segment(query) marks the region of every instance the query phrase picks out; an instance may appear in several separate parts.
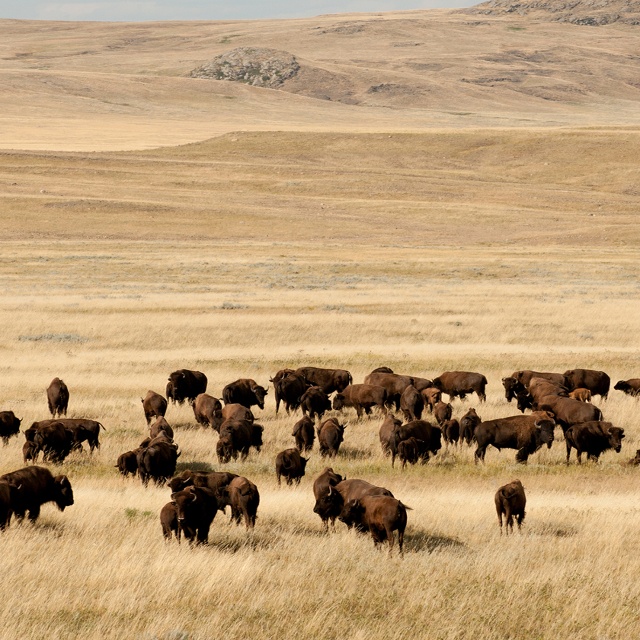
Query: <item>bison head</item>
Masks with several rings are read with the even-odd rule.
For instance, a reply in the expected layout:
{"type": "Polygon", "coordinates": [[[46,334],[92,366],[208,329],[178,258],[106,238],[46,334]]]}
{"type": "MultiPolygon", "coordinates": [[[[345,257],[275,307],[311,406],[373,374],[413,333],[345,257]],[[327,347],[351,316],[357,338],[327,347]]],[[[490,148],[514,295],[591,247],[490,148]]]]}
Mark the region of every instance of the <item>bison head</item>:
{"type": "Polygon", "coordinates": [[[623,391],[624,393],[628,393],[631,389],[631,387],[628,382],[624,381],[625,380],[620,380],[614,385],[614,389],[617,390],[623,391]]]}
{"type": "Polygon", "coordinates": [[[625,436],[624,429],[616,427],[610,427],[606,432],[609,442],[610,447],[617,453],[621,452],[622,440],[625,436]]]}
{"type": "Polygon", "coordinates": [[[335,518],[339,516],[344,505],[343,497],[340,492],[336,490],[330,485],[327,493],[318,498],[314,507],[313,511],[320,516],[323,520],[327,520],[330,518],[335,518]]]}
{"type": "Polygon", "coordinates": [[[516,397],[518,388],[521,384],[513,377],[510,376],[502,378],[502,383],[505,389],[505,397],[508,402],[511,402],[512,399],[516,397]]]}
{"type": "Polygon", "coordinates": [[[251,388],[255,396],[256,401],[260,409],[264,411],[264,401],[265,397],[268,393],[268,388],[266,389],[258,384],[252,383],[251,388]]]}
{"type": "Polygon", "coordinates": [[[365,509],[364,505],[358,499],[354,499],[345,504],[338,518],[350,528],[355,527],[359,530],[363,530],[363,525],[362,520],[364,515],[365,509]]]}
{"type": "Polygon", "coordinates": [[[336,410],[341,410],[345,405],[345,397],[342,393],[338,393],[334,396],[333,401],[333,409],[336,410]]]}
{"type": "Polygon", "coordinates": [[[72,506],[74,503],[73,493],[70,481],[66,475],[59,475],[54,478],[55,492],[55,501],[61,512],[68,506],[72,506]]]}
{"type": "Polygon", "coordinates": [[[555,422],[552,420],[546,420],[542,419],[535,422],[536,435],[536,439],[539,446],[547,445],[549,449],[550,449],[554,440],[554,434],[555,422]]]}
{"type": "Polygon", "coordinates": [[[219,462],[222,464],[228,463],[231,459],[234,451],[233,447],[233,443],[229,437],[221,437],[218,441],[216,447],[216,451],[218,458],[219,462]]]}
{"type": "Polygon", "coordinates": [[[525,391],[520,391],[516,394],[517,402],[517,407],[523,414],[527,408],[533,408],[533,400],[532,396],[525,391]]]}

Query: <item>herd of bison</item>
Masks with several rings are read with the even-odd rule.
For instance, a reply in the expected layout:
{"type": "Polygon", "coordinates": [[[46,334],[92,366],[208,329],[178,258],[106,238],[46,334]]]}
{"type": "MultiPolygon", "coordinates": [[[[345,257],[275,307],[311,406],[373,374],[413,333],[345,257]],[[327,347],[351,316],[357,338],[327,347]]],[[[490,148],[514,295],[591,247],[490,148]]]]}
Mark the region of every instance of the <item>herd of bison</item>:
{"type": "MultiPolygon", "coordinates": [[[[397,374],[387,367],[379,367],[366,376],[363,384],[355,384],[347,370],[306,367],[280,370],[271,380],[277,415],[282,405],[287,413],[303,410],[292,431],[295,446],[276,454],[275,469],[278,482],[299,483],[308,460],[301,454],[313,449],[316,437],[321,457],[337,457],[347,426],[334,417],[324,418],[326,411],[354,408],[359,418],[376,408],[384,417],[378,433],[383,453],[404,465],[427,462],[443,445],[475,444],[475,462],[484,462],[487,447],[516,449],[516,462],[523,463],[544,445],[551,447],[556,425],[563,430],[568,462],[573,448],[580,464],[584,453],[595,462],[606,449],[620,452],[625,430],[605,421],[600,409],[590,401],[595,396],[606,398],[610,389],[610,377],[601,371],[574,368],[561,374],[523,370],[502,379],[507,402],[516,401],[520,415],[484,421],[472,407],[458,419],[453,418],[451,400],[474,394],[484,403],[487,378],[475,372],[448,371],[433,379],[397,374]],[[426,411],[438,425],[421,418],[426,411]],[[393,413],[402,413],[404,422],[393,413]]],[[[116,466],[123,476],[138,475],[145,486],[151,481],[171,488],[171,500],[161,509],[160,522],[166,539],[186,537],[190,542],[206,543],[216,513],[230,507],[232,521],[254,528],[260,498],[257,486],[248,479],[229,472],[184,471],[175,475],[180,450],[166,416],[168,402],[191,404],[196,422],[219,433],[216,450],[220,465],[247,457],[251,448],[261,450],[263,427],[255,422],[253,406],[263,409],[268,390],[251,379],[240,379],[224,387],[221,400],[206,393],[208,379],[202,372],[180,369],[169,376],[165,396],[150,390],[141,401],[150,434],[136,448],[119,456],[116,466]]],[[[61,511],[74,503],[72,487],[66,475],[53,476],[47,468],[35,465],[41,453],[43,461],[58,464],[86,442],[91,453],[100,446],[101,422],[82,418],[66,419],[70,391],[62,380],[56,377],[46,391],[51,419],[35,422],[24,431],[23,457],[26,467],[0,476],[0,530],[8,525],[12,516],[37,520],[42,503],[55,502],[61,511]]],[[[357,530],[370,533],[376,543],[387,541],[392,548],[396,530],[401,553],[408,508],[388,490],[359,479],[345,479],[328,466],[314,481],[315,510],[326,529],[338,519],[357,530]]],[[[526,499],[522,484],[516,480],[500,488],[494,497],[501,532],[505,516],[507,532],[524,519],[526,499]]],[[[20,431],[21,420],[10,410],[0,412],[0,436],[5,444],[20,431]]],[[[617,382],[614,389],[640,398],[640,378],[617,382]]],[[[640,464],[640,449],[630,463],[640,464]]]]}

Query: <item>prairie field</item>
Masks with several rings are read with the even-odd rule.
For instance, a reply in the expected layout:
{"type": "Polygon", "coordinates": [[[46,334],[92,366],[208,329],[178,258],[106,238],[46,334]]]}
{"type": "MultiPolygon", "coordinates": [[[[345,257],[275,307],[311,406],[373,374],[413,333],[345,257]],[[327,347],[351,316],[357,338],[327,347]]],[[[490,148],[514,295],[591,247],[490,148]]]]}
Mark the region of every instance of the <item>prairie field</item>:
{"type": "MultiPolygon", "coordinates": [[[[505,401],[501,378],[515,370],[603,369],[615,381],[640,376],[639,188],[640,140],[636,92],[627,82],[638,36],[628,24],[594,29],[514,17],[483,18],[480,25],[455,12],[422,12],[234,24],[180,23],[133,25],[3,22],[8,36],[1,46],[2,126],[11,133],[0,141],[0,410],[13,410],[28,425],[48,417],[45,388],[58,375],[70,386],[70,417],[94,418],[105,424],[98,453],[74,453],[51,471],[69,475],[76,502],[62,514],[48,504],[36,524],[14,522],[2,535],[1,638],[204,640],[215,638],[405,639],[628,639],[640,634],[640,481],[637,469],[626,464],[640,446],[639,402],[616,391],[594,402],[626,435],[621,453],[605,452],[598,463],[567,464],[561,429],[553,445],[516,466],[515,451],[488,449],[485,465],[474,465],[473,446],[445,448],[427,464],[402,469],[380,453],[379,414],[358,421],[354,411],[330,412],[349,422],[340,454],[329,463],[314,449],[299,487],[276,485],[275,454],[293,445],[292,427],[301,415],[275,414],[272,388],[256,420],[265,427],[263,448],[243,462],[218,464],[215,432],[197,426],[190,406],[170,405],[167,416],[181,450],[178,469],[230,470],[254,480],[262,495],[256,528],[248,533],[218,513],[206,547],[163,542],[158,516],[170,489],[121,478],[114,466],[119,453],[135,448],[148,433],[140,400],[149,388],[163,394],[168,374],[181,367],[205,372],[212,396],[241,376],[265,385],[280,368],[307,365],[348,368],[356,383],[377,366],[431,378],[447,370],[481,371],[488,377],[487,402],[453,400],[454,418],[475,407],[483,419],[514,415],[518,409],[505,401]],[[186,72],[236,40],[267,47],[284,41],[306,61],[351,78],[359,93],[319,100],[301,77],[291,93],[185,77],[186,72]],[[403,557],[340,524],[327,534],[313,510],[312,482],[328,463],[340,474],[385,486],[410,507],[403,557]],[[515,40],[527,37],[527,51],[546,51],[539,77],[587,82],[595,99],[550,100],[452,81],[456,73],[503,73],[515,40]],[[411,84],[407,48],[424,46],[440,66],[446,63],[448,37],[460,45],[432,90],[433,103],[360,104],[378,57],[377,37],[389,63],[379,72],[411,84]],[[500,536],[493,499],[498,486],[521,478],[527,493],[527,516],[521,533],[500,536]],[[587,50],[592,59],[574,63],[587,50]]],[[[22,468],[22,434],[0,449],[0,473],[22,468]]]]}

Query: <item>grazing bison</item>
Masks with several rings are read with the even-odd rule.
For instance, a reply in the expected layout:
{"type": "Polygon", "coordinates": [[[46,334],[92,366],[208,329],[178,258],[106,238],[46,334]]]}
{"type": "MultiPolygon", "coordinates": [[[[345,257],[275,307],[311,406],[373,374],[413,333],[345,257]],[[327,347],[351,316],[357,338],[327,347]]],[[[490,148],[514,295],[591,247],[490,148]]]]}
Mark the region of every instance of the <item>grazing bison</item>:
{"type": "Polygon", "coordinates": [[[161,395],[149,389],[147,393],[141,400],[147,424],[150,424],[152,418],[164,417],[166,415],[167,407],[167,400],[161,395]]]}
{"type": "Polygon", "coordinates": [[[15,415],[13,411],[2,411],[0,414],[0,438],[2,439],[5,446],[8,444],[10,438],[18,435],[22,419],[18,419],[15,415]]]}
{"type": "Polygon", "coordinates": [[[405,421],[420,420],[424,409],[424,400],[422,395],[418,389],[413,385],[409,385],[402,393],[400,401],[400,408],[403,414],[405,421]]]}
{"type": "Polygon", "coordinates": [[[246,459],[249,453],[250,448],[253,447],[259,452],[263,443],[262,436],[264,428],[260,425],[251,423],[243,420],[226,420],[220,428],[220,437],[217,444],[217,454],[220,463],[228,463],[233,457],[234,461],[239,455],[242,462],[246,459]]]}
{"type": "Polygon", "coordinates": [[[180,369],[170,374],[166,388],[166,398],[174,403],[183,404],[186,399],[191,404],[199,394],[206,392],[207,384],[207,376],[202,372],[185,369],[180,369]]]}
{"type": "Polygon", "coordinates": [[[222,410],[223,408],[220,400],[206,393],[201,393],[195,399],[193,405],[194,416],[197,423],[201,425],[206,426],[218,431],[223,421],[222,410]]]}
{"type": "Polygon", "coordinates": [[[538,407],[542,411],[547,411],[553,414],[556,422],[561,427],[564,433],[571,426],[578,423],[596,421],[602,420],[602,413],[600,409],[594,405],[569,398],[561,397],[554,397],[546,396],[538,407]]]}
{"type": "Polygon", "coordinates": [[[291,485],[295,481],[298,486],[301,478],[305,475],[305,470],[308,459],[301,456],[299,450],[295,448],[289,448],[277,454],[275,462],[276,473],[278,485],[281,486],[281,477],[285,477],[287,485],[291,485]]]}
{"type": "Polygon", "coordinates": [[[495,503],[501,534],[503,525],[503,514],[506,519],[506,533],[509,534],[509,528],[513,534],[513,519],[516,518],[519,531],[525,516],[526,498],[523,485],[520,480],[515,480],[499,488],[495,495],[495,503]]]}
{"type": "Polygon", "coordinates": [[[273,383],[276,406],[276,415],[278,414],[280,402],[284,403],[287,414],[291,411],[296,411],[300,406],[303,395],[309,386],[313,386],[301,375],[296,373],[291,370],[282,370],[270,380],[273,383]],[[283,372],[289,372],[285,375],[279,377],[283,372]]]}
{"type": "MultiPolygon", "coordinates": [[[[335,473],[332,468],[326,467],[320,475],[315,478],[313,485],[313,489],[314,497],[316,501],[316,506],[325,497],[327,496],[331,488],[343,481],[343,477],[339,474],[335,473]]],[[[330,518],[331,520],[332,527],[335,531],[335,520],[339,513],[339,512],[324,518],[320,513],[325,530],[328,530],[328,522],[330,518]]],[[[318,513],[315,508],[314,507],[314,512],[318,513]]]]}
{"type": "Polygon", "coordinates": [[[335,395],[333,401],[333,410],[341,410],[345,407],[351,407],[355,408],[358,418],[362,418],[363,410],[368,416],[371,412],[372,407],[378,407],[386,415],[387,392],[383,387],[374,385],[364,384],[350,384],[341,392],[335,395]]]}
{"type": "Polygon", "coordinates": [[[49,410],[53,418],[67,414],[67,411],[69,399],[69,392],[67,386],[60,378],[56,377],[52,381],[47,389],[47,397],[49,410]]]}
{"type": "Polygon", "coordinates": [[[159,438],[155,438],[145,447],[141,446],[137,452],[138,473],[144,486],[148,485],[149,479],[153,479],[155,483],[159,485],[165,482],[174,475],[178,458],[180,454],[177,445],[159,438]]]}
{"type": "Polygon", "coordinates": [[[173,501],[164,505],[160,513],[160,519],[163,535],[167,541],[171,540],[173,533],[180,544],[181,530],[179,525],[177,504],[173,501]]]}
{"type": "MultiPolygon", "coordinates": [[[[228,486],[233,479],[239,477],[235,474],[227,472],[206,472],[192,471],[188,469],[170,479],[168,483],[169,488],[174,492],[180,491],[190,486],[195,486],[209,489],[217,495],[219,490],[224,487],[228,486]]],[[[224,511],[225,507],[219,502],[219,510],[224,511]]]]}
{"type": "MultiPolygon", "coordinates": [[[[222,421],[224,422],[229,420],[246,421],[250,423],[254,422],[255,418],[251,410],[243,405],[236,403],[232,403],[224,406],[222,410],[222,421]]],[[[219,433],[221,425],[218,425],[217,430],[219,433]]]]}
{"type": "Polygon", "coordinates": [[[633,397],[637,397],[640,396],[640,378],[637,379],[621,380],[615,384],[614,389],[622,392],[633,397]]]}
{"type": "Polygon", "coordinates": [[[607,398],[610,388],[610,377],[603,371],[584,369],[572,369],[564,372],[564,376],[567,378],[570,389],[575,389],[584,388],[589,390],[592,395],[600,395],[603,399],[607,398]]]}
{"type": "Polygon", "coordinates": [[[499,450],[508,448],[517,450],[516,463],[526,463],[529,456],[536,452],[545,444],[550,448],[554,438],[554,432],[555,423],[546,412],[536,412],[529,415],[521,415],[481,422],[475,429],[475,437],[477,444],[477,448],[475,452],[475,462],[484,461],[486,450],[490,444],[499,450]]]}
{"type": "Polygon", "coordinates": [[[25,464],[31,461],[31,462],[35,463],[37,460],[39,454],[39,450],[37,446],[34,442],[30,441],[26,441],[23,445],[23,459],[25,464]]]}
{"type": "Polygon", "coordinates": [[[167,435],[169,439],[173,439],[174,435],[173,429],[171,427],[164,417],[160,416],[162,417],[158,417],[154,423],[150,425],[149,430],[149,434],[151,438],[155,438],[163,432],[167,435]]]}
{"type": "Polygon", "coordinates": [[[568,465],[572,447],[576,449],[578,463],[581,464],[582,453],[587,453],[587,458],[597,463],[599,457],[604,451],[612,449],[617,453],[621,451],[622,440],[625,436],[624,429],[613,426],[610,422],[596,421],[590,421],[571,426],[565,433],[565,438],[567,454],[566,460],[568,465]]]}
{"type": "Polygon", "coordinates": [[[343,508],[340,518],[347,526],[354,526],[359,530],[371,532],[375,546],[386,541],[389,543],[389,553],[391,554],[394,542],[394,531],[398,531],[398,544],[401,555],[403,550],[403,542],[407,521],[407,509],[411,509],[400,501],[390,496],[365,496],[365,497],[348,501],[343,508]]]}
{"type": "Polygon", "coordinates": [[[590,390],[585,388],[577,388],[569,393],[569,397],[576,400],[583,402],[591,402],[592,398],[592,394],[590,390]]]}
{"type": "Polygon", "coordinates": [[[429,459],[431,454],[436,455],[441,448],[441,429],[433,425],[426,421],[420,420],[410,422],[400,426],[395,427],[390,442],[390,447],[392,458],[392,468],[395,463],[395,458],[398,453],[398,446],[400,442],[409,438],[413,437],[424,442],[424,446],[420,454],[420,459],[424,465],[429,459]]]}
{"type": "Polygon", "coordinates": [[[226,486],[220,488],[217,495],[219,503],[223,506],[231,506],[231,521],[239,525],[243,518],[246,529],[254,528],[260,499],[259,493],[256,485],[246,478],[240,476],[235,478],[226,486]]]}
{"type": "Polygon", "coordinates": [[[308,414],[312,419],[317,416],[318,420],[321,420],[325,412],[331,410],[331,402],[329,398],[320,386],[312,386],[306,390],[301,399],[301,406],[304,416],[308,414]]]}
{"type": "Polygon", "coordinates": [[[34,437],[28,437],[28,432],[33,434],[41,428],[56,422],[61,424],[68,430],[74,434],[74,446],[85,440],[89,443],[91,454],[96,449],[100,449],[100,444],[99,439],[100,429],[107,430],[100,422],[93,420],[81,418],[60,418],[56,420],[44,420],[33,423],[30,428],[24,432],[27,439],[33,441],[34,437]]]}
{"type": "Polygon", "coordinates": [[[218,510],[218,504],[215,494],[209,489],[201,487],[191,486],[183,490],[171,494],[171,501],[175,503],[179,528],[190,543],[207,544],[210,527],[218,510]]]}
{"type": "Polygon", "coordinates": [[[57,421],[47,421],[48,424],[38,426],[33,441],[39,451],[43,451],[43,460],[55,463],[62,463],[71,451],[74,443],[74,435],[72,431],[65,428],[61,422],[57,421]]]}
{"type": "Polygon", "coordinates": [[[39,517],[41,506],[49,502],[55,502],[60,511],[64,511],[66,507],[74,505],[74,501],[72,487],[66,475],[58,475],[54,477],[47,468],[36,466],[23,468],[0,476],[0,481],[5,481],[20,488],[12,497],[11,510],[18,519],[23,519],[28,510],[30,520],[34,521],[39,517]]]}
{"type": "Polygon", "coordinates": [[[292,435],[295,440],[296,446],[299,451],[310,451],[312,450],[315,437],[314,422],[309,416],[305,416],[294,424],[292,435]]]}
{"type": "Polygon", "coordinates": [[[391,443],[395,429],[401,426],[402,422],[390,413],[389,413],[381,425],[379,432],[379,437],[382,449],[383,455],[391,455],[391,443]]]}
{"type": "Polygon", "coordinates": [[[256,404],[260,409],[264,410],[264,400],[268,390],[257,384],[255,380],[251,379],[238,379],[224,387],[222,394],[225,404],[239,404],[249,409],[256,404]]]}
{"type": "Polygon", "coordinates": [[[409,376],[387,373],[372,373],[364,378],[364,383],[370,385],[374,385],[382,387],[386,390],[387,394],[386,405],[390,408],[394,406],[396,411],[400,410],[401,397],[406,388],[413,384],[413,379],[409,376]]]}
{"type": "Polygon", "coordinates": [[[339,449],[344,437],[344,429],[348,426],[339,424],[336,418],[329,418],[322,423],[317,429],[317,433],[321,457],[333,457],[337,456],[339,449]]]}
{"type": "Polygon", "coordinates": [[[481,419],[474,408],[471,408],[464,414],[460,420],[460,442],[466,442],[466,444],[470,446],[475,437],[474,435],[476,427],[481,423],[481,419]]]}
{"type": "Polygon", "coordinates": [[[471,394],[475,392],[483,403],[486,399],[485,388],[487,384],[487,380],[485,376],[479,373],[459,371],[446,372],[433,379],[433,385],[441,391],[449,395],[450,399],[457,397],[464,399],[467,394],[471,394]]]}
{"type": "Polygon", "coordinates": [[[441,426],[444,422],[451,419],[452,415],[452,406],[450,403],[438,402],[433,409],[433,414],[436,419],[437,423],[441,426]]]}
{"type": "Polygon", "coordinates": [[[456,445],[460,439],[460,425],[458,419],[449,419],[451,420],[446,420],[442,423],[441,427],[443,438],[446,444],[452,444],[456,445]]]}
{"type": "Polygon", "coordinates": [[[402,441],[397,445],[398,456],[402,464],[403,471],[407,463],[414,465],[418,462],[425,449],[425,445],[424,441],[416,439],[415,437],[411,437],[402,441]]]}
{"type": "Polygon", "coordinates": [[[294,373],[300,375],[312,385],[320,387],[326,394],[330,394],[335,391],[341,392],[354,381],[350,372],[346,370],[336,369],[328,369],[313,367],[300,367],[294,373]]]}
{"type": "Polygon", "coordinates": [[[334,522],[337,517],[339,517],[345,504],[354,499],[360,499],[368,495],[385,495],[393,497],[393,495],[388,489],[374,485],[366,481],[358,479],[354,479],[348,480],[346,479],[334,485],[330,484],[328,491],[322,493],[316,496],[316,504],[313,512],[318,514],[324,523],[330,519],[334,522]]]}
{"type": "Polygon", "coordinates": [[[437,388],[432,386],[422,390],[421,392],[424,402],[425,406],[432,412],[436,404],[440,402],[442,397],[442,392],[437,388]]]}
{"type": "Polygon", "coordinates": [[[130,474],[135,476],[138,470],[137,454],[139,450],[132,450],[122,454],[118,457],[116,467],[125,479],[130,474]]]}

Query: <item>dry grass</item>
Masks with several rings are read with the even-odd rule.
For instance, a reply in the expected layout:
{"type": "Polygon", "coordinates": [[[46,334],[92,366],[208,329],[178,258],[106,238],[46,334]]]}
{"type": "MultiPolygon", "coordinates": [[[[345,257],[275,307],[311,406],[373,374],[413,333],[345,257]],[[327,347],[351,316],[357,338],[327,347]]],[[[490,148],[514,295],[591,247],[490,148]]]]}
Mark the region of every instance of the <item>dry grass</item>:
{"type": "MultiPolygon", "coordinates": [[[[516,413],[501,394],[500,378],[516,369],[562,370],[577,367],[605,369],[614,380],[638,376],[638,166],[636,30],[625,26],[594,29],[502,18],[475,19],[447,12],[416,12],[381,16],[329,16],[307,21],[133,25],[3,23],[1,60],[3,148],[32,149],[0,153],[0,410],[13,409],[27,424],[46,417],[45,387],[57,375],[71,388],[70,414],[100,419],[107,428],[97,455],[75,454],[54,471],[70,475],[77,503],[62,514],[49,505],[36,525],[14,525],[2,535],[2,638],[156,639],[259,638],[625,639],[638,636],[638,472],[623,464],[640,446],[637,402],[615,391],[600,405],[606,417],[627,432],[622,454],[605,453],[599,464],[565,465],[562,440],[516,468],[513,451],[488,450],[486,466],[474,466],[472,448],[449,448],[426,465],[400,471],[381,455],[376,437],[380,419],[349,420],[344,447],[333,465],[338,472],[386,486],[411,507],[404,559],[374,550],[371,540],[339,529],[325,536],[313,511],[312,480],[326,465],[314,451],[300,488],[276,487],[275,453],[291,445],[294,416],[275,415],[271,394],[259,420],[266,427],[263,451],[226,467],[257,482],[262,498],[256,530],[249,534],[216,517],[207,549],[163,543],[158,516],[169,490],[119,478],[113,466],[119,454],[136,446],[146,432],[139,398],[150,388],[163,393],[168,373],[181,366],[205,371],[212,394],[242,375],[264,382],[282,366],[309,364],[349,367],[357,381],[380,364],[428,377],[453,368],[481,371],[489,378],[488,403],[454,402],[455,417],[475,405],[484,419],[516,413]],[[400,99],[386,94],[352,105],[307,97],[317,85],[297,86],[298,95],[186,79],[184,73],[218,53],[240,45],[274,46],[282,42],[308,66],[344,75],[360,99],[373,82],[432,83],[431,91],[400,99]],[[519,476],[527,489],[528,513],[522,535],[500,538],[492,499],[497,487],[519,476]],[[558,82],[586,86],[587,95],[558,90],[558,82]],[[512,79],[489,87],[483,78],[496,73],[512,79]],[[548,129],[559,125],[592,127],[587,130],[548,129]]],[[[190,407],[171,407],[167,416],[183,452],[179,467],[217,468],[214,433],[195,426],[190,407]]],[[[13,439],[0,455],[0,473],[21,467],[21,441],[13,439]]]]}

